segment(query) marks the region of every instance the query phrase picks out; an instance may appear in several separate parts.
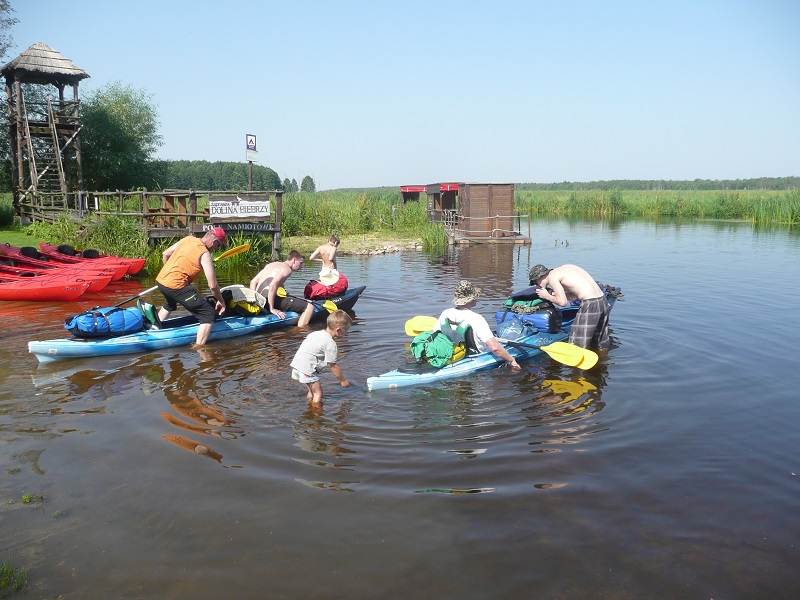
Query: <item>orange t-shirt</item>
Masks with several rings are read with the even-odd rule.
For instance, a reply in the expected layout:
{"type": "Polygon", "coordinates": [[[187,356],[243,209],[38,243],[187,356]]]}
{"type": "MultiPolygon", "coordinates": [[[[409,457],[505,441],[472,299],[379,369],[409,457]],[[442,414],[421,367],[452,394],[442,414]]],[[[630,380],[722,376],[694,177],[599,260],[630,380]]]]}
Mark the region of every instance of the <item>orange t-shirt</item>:
{"type": "Polygon", "coordinates": [[[168,288],[178,290],[193,282],[202,271],[200,260],[201,256],[209,250],[200,238],[190,236],[181,240],[174,251],[157,276],[156,281],[168,288]]]}

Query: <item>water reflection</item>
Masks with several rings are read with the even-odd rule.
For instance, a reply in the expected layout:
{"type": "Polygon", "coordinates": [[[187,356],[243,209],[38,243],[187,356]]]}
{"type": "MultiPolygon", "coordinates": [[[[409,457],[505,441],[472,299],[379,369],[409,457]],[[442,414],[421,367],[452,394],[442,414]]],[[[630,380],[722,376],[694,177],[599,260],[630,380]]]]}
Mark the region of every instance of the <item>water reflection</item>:
{"type": "MultiPolygon", "coordinates": [[[[167,423],[189,434],[234,440],[244,433],[242,429],[234,426],[235,420],[224,415],[221,408],[215,403],[219,397],[218,387],[198,386],[196,380],[199,372],[212,368],[212,350],[205,348],[197,348],[201,361],[196,369],[188,371],[182,357],[167,361],[162,361],[151,364],[142,375],[143,392],[148,393],[147,389],[154,385],[163,392],[170,404],[173,413],[161,411],[160,415],[167,423]]],[[[221,463],[223,455],[212,448],[208,440],[199,441],[182,434],[163,434],[162,438],[181,448],[212,459],[221,463]]]]}

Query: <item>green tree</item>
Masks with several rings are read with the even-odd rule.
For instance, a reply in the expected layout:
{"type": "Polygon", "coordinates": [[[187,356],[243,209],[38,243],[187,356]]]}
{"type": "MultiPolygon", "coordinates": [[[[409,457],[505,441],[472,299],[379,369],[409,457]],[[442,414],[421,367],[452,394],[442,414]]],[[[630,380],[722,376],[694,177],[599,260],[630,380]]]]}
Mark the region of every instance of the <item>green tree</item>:
{"type": "Polygon", "coordinates": [[[155,152],[162,143],[162,139],[158,132],[159,125],[156,110],[147,92],[115,82],[106,85],[92,94],[82,103],[81,120],[84,126],[81,133],[83,153],[84,187],[91,190],[131,190],[140,187],[155,189],[163,188],[165,173],[165,163],[154,159],[155,152]]]}
{"type": "Polygon", "coordinates": [[[12,17],[11,15],[14,11],[8,0],[0,0],[0,61],[4,58],[10,47],[12,46],[13,42],[10,32],[11,27],[19,22],[17,19],[12,17]]]}
{"type": "Polygon", "coordinates": [[[305,176],[302,180],[300,187],[300,192],[315,192],[316,188],[314,180],[309,176],[305,176]]]}

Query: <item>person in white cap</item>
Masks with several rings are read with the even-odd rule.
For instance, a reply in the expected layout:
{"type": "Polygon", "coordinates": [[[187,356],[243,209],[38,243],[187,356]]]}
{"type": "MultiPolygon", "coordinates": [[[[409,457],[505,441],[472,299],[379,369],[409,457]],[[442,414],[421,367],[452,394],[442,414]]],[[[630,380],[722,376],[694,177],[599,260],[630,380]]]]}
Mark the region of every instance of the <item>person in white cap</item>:
{"type": "Polygon", "coordinates": [[[173,244],[162,253],[164,265],[156,278],[158,288],[165,297],[165,301],[158,315],[160,322],[166,320],[179,303],[198,319],[199,325],[196,337],[196,345],[202,345],[206,343],[217,314],[222,315],[225,311],[225,304],[215,274],[214,263],[209,251],[226,245],[226,233],[221,227],[213,227],[201,239],[190,235],[173,244]],[[216,302],[214,308],[192,283],[201,273],[205,274],[208,286],[216,302]]]}
{"type": "MultiPolygon", "coordinates": [[[[462,341],[453,337],[459,326],[467,325],[471,334],[467,334],[474,343],[473,351],[478,352],[490,351],[496,356],[506,361],[512,369],[517,370],[521,368],[517,362],[500,343],[494,336],[485,318],[481,315],[471,310],[482,290],[476,287],[470,281],[462,280],[455,287],[453,300],[454,308],[445,309],[441,314],[434,330],[440,330],[455,342],[462,341]]],[[[469,354],[469,340],[466,340],[469,354]]]]}

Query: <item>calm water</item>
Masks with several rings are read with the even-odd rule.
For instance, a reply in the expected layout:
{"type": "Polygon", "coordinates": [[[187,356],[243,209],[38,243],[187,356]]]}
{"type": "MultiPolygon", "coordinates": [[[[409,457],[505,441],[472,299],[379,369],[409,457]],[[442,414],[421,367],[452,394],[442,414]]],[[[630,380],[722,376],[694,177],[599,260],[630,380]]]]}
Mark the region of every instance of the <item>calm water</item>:
{"type": "MultiPolygon", "coordinates": [[[[368,285],[349,336],[340,344],[340,366],[354,385],[342,389],[328,372],[322,379],[327,401],[320,415],[307,410],[303,387],[290,379],[289,362],[304,335],[296,329],[210,345],[206,357],[188,349],[103,361],[79,361],[41,368],[26,349],[27,340],[63,337],[63,319],[78,306],[6,304],[0,338],[0,500],[0,555],[28,569],[31,598],[667,598],[796,598],[800,592],[800,482],[798,360],[800,341],[800,237],[783,232],[759,233],[742,224],[571,224],[556,222],[531,226],[532,247],[462,247],[441,259],[410,253],[364,258],[344,257],[339,264],[353,285],[368,285]],[[582,373],[543,357],[526,362],[518,374],[502,369],[426,388],[367,393],[364,379],[404,363],[404,321],[418,314],[435,315],[448,305],[455,280],[466,277],[485,288],[478,310],[489,316],[513,289],[524,288],[529,265],[581,263],[601,282],[621,286],[625,295],[611,313],[613,350],[594,370],[582,373]],[[45,497],[44,504],[22,504],[24,492],[45,497]]],[[[143,289],[150,282],[129,282],[79,306],[110,305],[143,289]]],[[[296,292],[314,272],[309,267],[288,285],[296,292]]]]}

